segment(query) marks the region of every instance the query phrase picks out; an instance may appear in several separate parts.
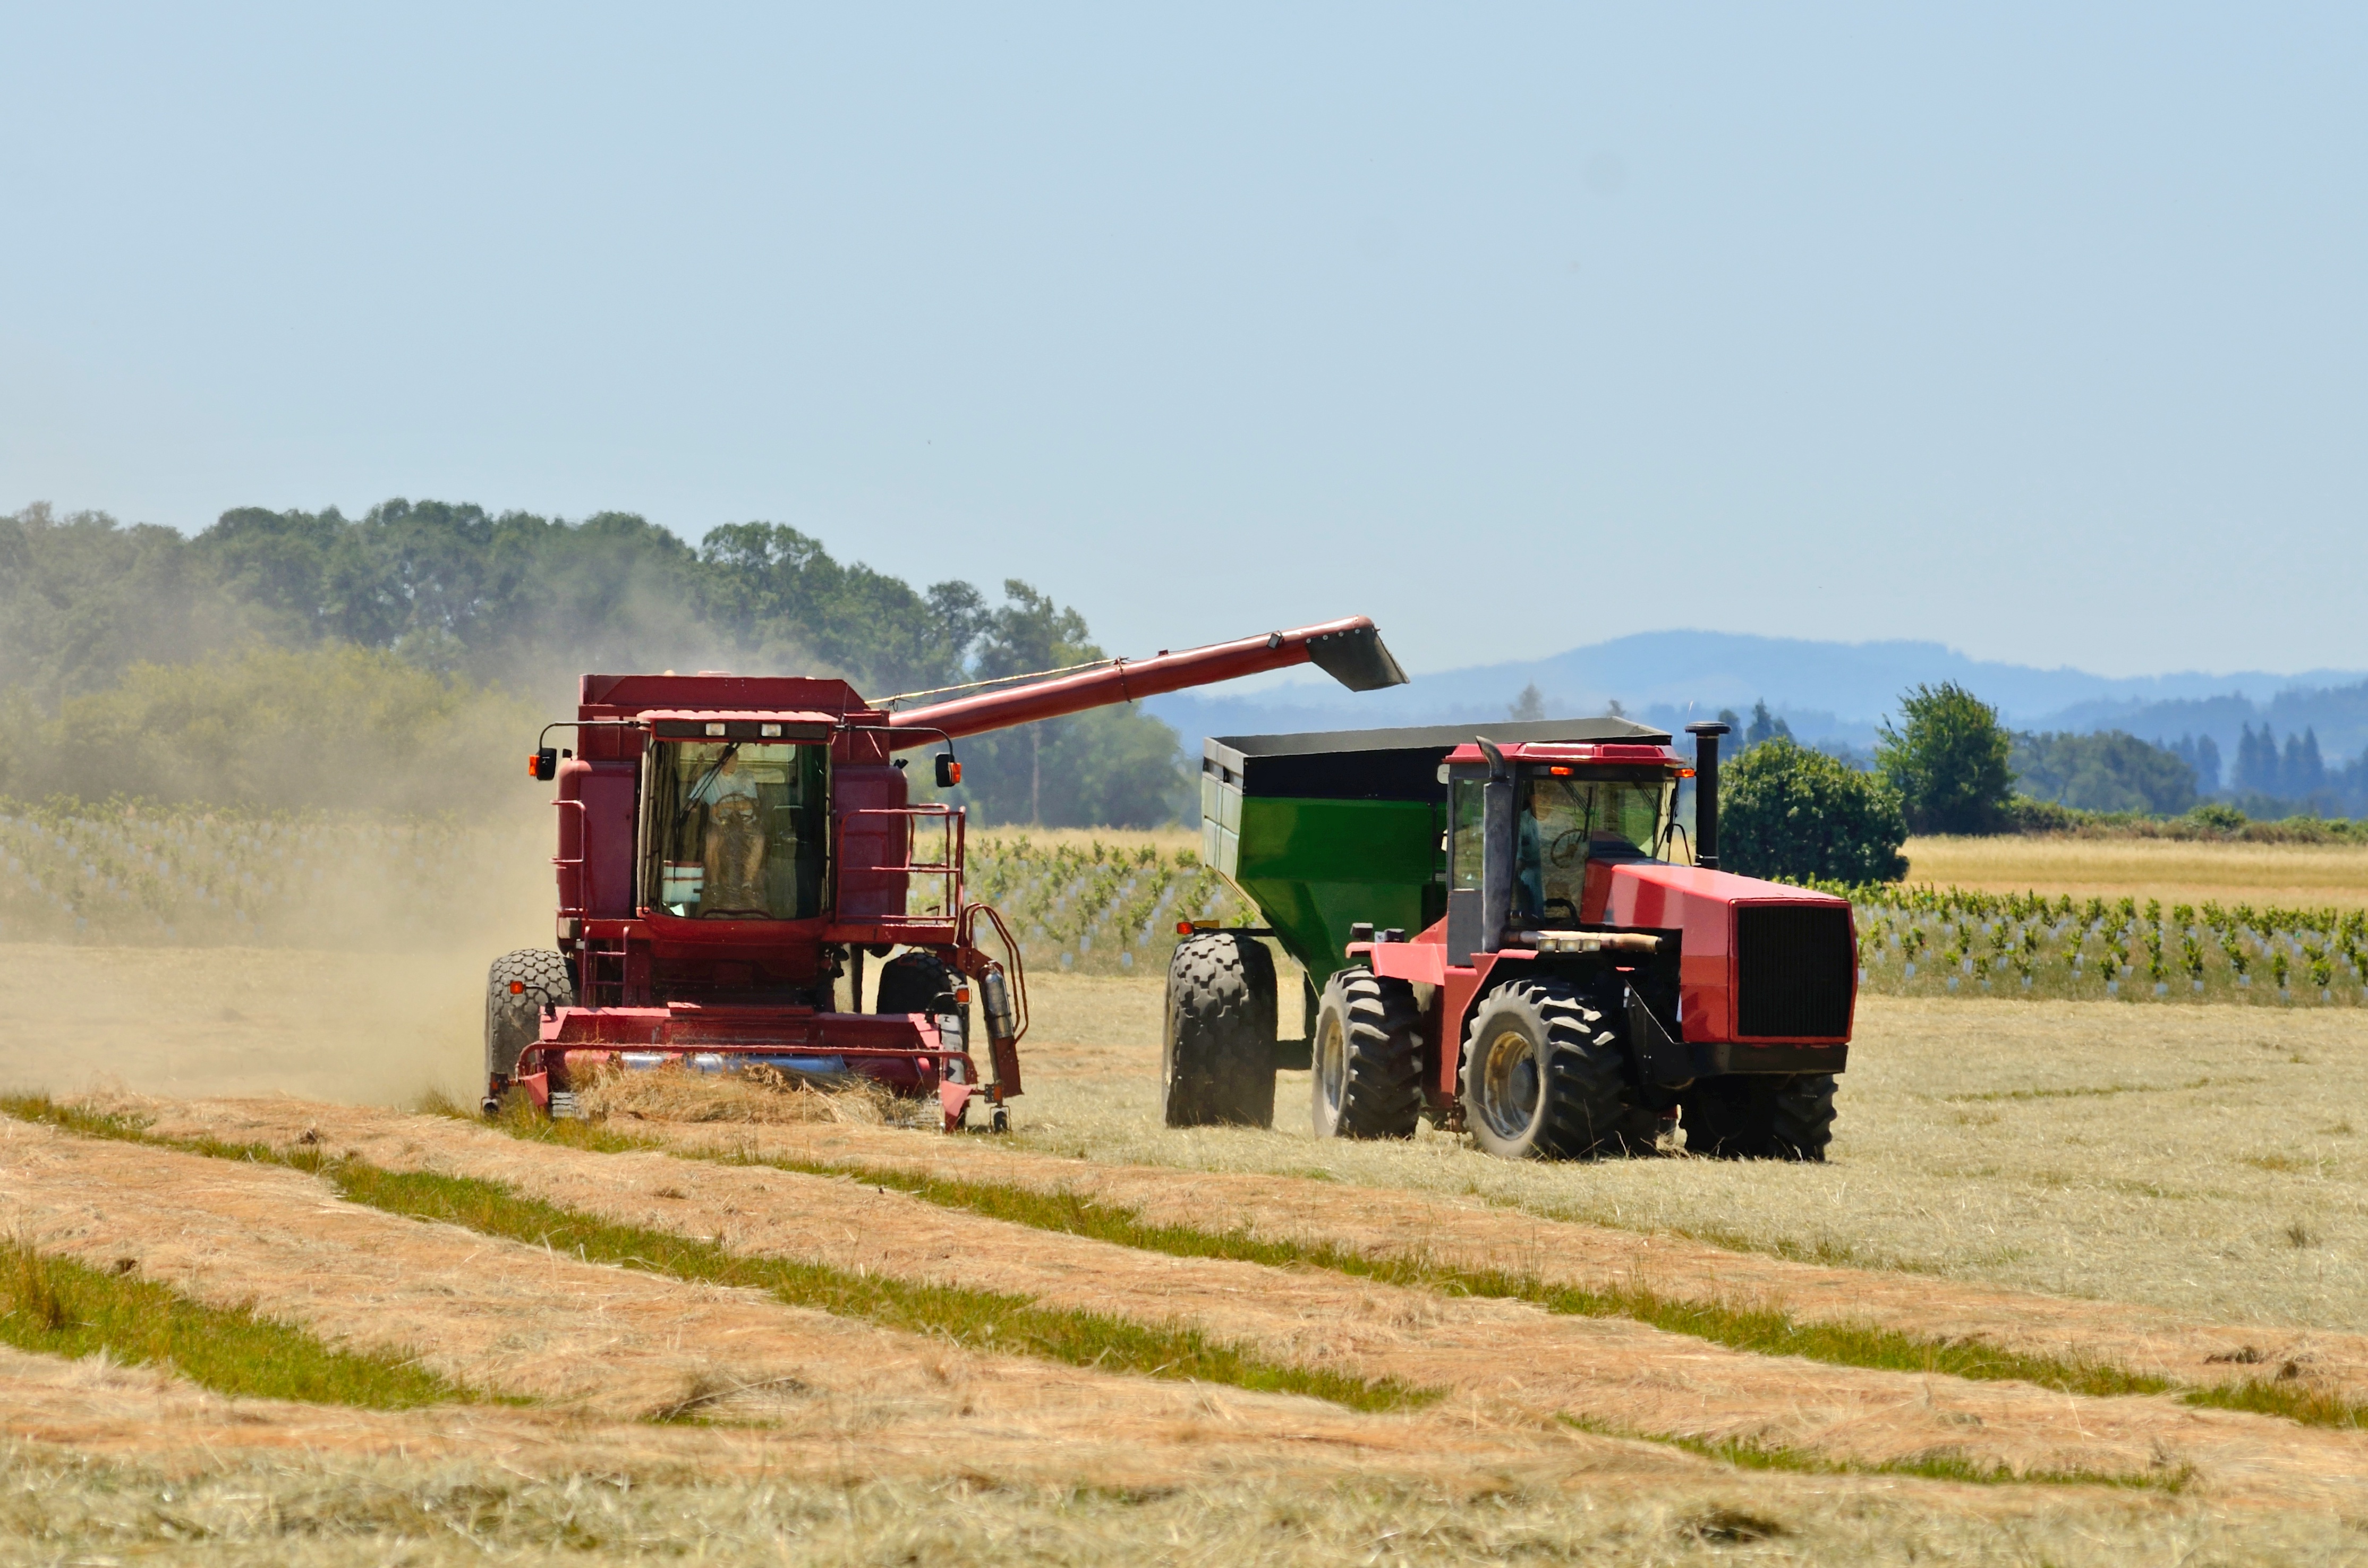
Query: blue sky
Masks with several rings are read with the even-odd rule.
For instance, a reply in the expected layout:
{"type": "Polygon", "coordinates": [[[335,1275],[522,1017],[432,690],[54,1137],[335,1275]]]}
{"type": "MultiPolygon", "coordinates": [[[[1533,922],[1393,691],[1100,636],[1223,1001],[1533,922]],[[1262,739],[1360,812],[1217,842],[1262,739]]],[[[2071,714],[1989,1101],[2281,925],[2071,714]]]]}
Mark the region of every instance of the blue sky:
{"type": "Polygon", "coordinates": [[[2283,7],[8,7],[0,29],[0,510],[39,500],[196,529],[231,505],[360,508],[396,494],[564,514],[633,508],[684,532],[766,517],[913,579],[1024,577],[1082,608],[1113,650],[1147,649],[1361,610],[1417,669],[1499,662],[1662,627],[1948,642],[1979,656],[2109,672],[2362,665],[2368,338],[2368,10],[2283,7]]]}

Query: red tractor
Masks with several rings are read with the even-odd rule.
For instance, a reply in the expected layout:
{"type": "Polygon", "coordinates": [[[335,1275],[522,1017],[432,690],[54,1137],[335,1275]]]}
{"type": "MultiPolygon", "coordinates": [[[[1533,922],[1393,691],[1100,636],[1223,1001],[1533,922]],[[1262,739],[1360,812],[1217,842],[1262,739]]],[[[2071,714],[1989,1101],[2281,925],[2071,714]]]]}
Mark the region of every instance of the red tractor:
{"type": "Polygon", "coordinates": [[[951,744],[960,737],[1311,661],[1356,691],[1406,679],[1368,619],[1357,618],[1141,660],[1113,660],[1025,684],[899,710],[871,704],[843,680],[706,674],[582,676],[577,719],[545,727],[575,731],[575,747],[540,746],[529,761],[533,778],[557,781],[557,949],[512,951],[493,963],[488,987],[486,1113],[517,1090],[552,1116],[572,1115],[576,1074],[676,1063],[708,1072],[760,1064],[800,1075],[861,1074],[910,1096],[938,1096],[950,1131],[983,1098],[998,1131],[1022,1085],[1017,1046],[1027,1019],[1020,954],[994,909],[964,897],[962,810],[910,801],[901,751],[937,744],[934,778],[942,789],[962,778],[951,744]],[[986,1030],[984,1061],[970,1049],[970,1006],[974,983],[986,1030]],[[861,1012],[865,956],[882,959],[873,1012],[861,1012]],[[981,947],[984,921],[1003,956],[981,947]]]}
{"type": "Polygon", "coordinates": [[[1682,1116],[1689,1151],[1716,1155],[1822,1160],[1853,1024],[1857,942],[1847,900],[1718,870],[1718,723],[1693,724],[1698,756],[1691,767],[1665,733],[1611,718],[1489,725],[1492,741],[1463,726],[1208,740],[1203,772],[1204,858],[1259,903],[1267,927],[1192,932],[1178,948],[1169,975],[1163,1078],[1168,1124],[1271,1123],[1277,1066],[1311,1067],[1312,1117],[1318,1136],[1407,1137],[1425,1117],[1505,1157],[1576,1157],[1649,1150],[1682,1116]],[[1276,1039],[1276,970],[1259,937],[1273,937],[1304,970],[1308,1037],[1276,1039]],[[1692,844],[1677,811],[1680,781],[1697,772],[1692,844]]]}

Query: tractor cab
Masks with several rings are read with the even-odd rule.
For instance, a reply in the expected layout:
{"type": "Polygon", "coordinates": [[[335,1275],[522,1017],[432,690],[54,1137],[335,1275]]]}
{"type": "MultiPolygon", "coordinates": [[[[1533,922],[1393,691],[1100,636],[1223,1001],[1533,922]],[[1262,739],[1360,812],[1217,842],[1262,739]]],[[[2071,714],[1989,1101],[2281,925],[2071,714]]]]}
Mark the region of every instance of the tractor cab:
{"type": "MultiPolygon", "coordinates": [[[[1693,856],[1677,811],[1679,783],[1694,772],[1677,754],[1656,744],[1515,744],[1499,751],[1511,771],[1515,820],[1513,908],[1517,921],[1538,928],[1575,927],[1588,920],[1588,876],[1593,867],[1645,860],[1690,865],[1693,856]]],[[[1476,744],[1458,747],[1442,766],[1449,788],[1448,855],[1451,890],[1477,894],[1482,885],[1485,798],[1491,765],[1476,744]]],[[[1604,900],[1600,893],[1591,903],[1599,920],[1604,900]]]]}

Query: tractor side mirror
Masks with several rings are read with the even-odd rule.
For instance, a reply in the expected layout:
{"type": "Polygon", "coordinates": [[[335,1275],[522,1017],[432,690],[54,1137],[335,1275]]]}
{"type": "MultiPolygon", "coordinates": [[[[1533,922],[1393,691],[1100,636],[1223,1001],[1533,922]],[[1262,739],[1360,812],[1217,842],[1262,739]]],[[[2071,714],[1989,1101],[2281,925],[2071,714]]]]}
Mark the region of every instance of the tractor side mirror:
{"type": "Polygon", "coordinates": [[[558,753],[556,748],[544,747],[532,754],[529,758],[529,772],[531,778],[540,781],[549,781],[555,778],[558,753]]]}
{"type": "Polygon", "coordinates": [[[941,789],[950,789],[959,785],[962,776],[961,764],[951,752],[937,754],[934,759],[936,785],[941,789]]]}

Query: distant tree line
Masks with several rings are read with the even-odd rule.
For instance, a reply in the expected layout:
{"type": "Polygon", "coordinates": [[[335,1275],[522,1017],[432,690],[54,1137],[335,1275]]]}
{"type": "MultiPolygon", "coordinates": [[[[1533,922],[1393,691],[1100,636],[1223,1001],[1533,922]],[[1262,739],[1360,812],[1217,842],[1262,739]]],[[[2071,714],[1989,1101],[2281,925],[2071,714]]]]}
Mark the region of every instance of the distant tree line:
{"type": "MultiPolygon", "coordinates": [[[[197,537],[87,512],[60,517],[40,505],[0,519],[0,697],[19,729],[0,791],[53,788],[94,796],[173,787],[172,756],[204,752],[222,763],[184,767],[178,791],[226,790],[237,804],[308,805],[302,738],[311,710],[336,700],[351,709],[373,679],[401,692],[378,706],[423,724],[468,722],[472,738],[489,722],[480,691],[564,704],[580,672],[676,668],[845,676],[874,698],[1099,658],[1082,617],[1018,579],[1004,582],[999,602],[959,579],[922,586],[831,554],[820,540],[785,525],[754,522],[718,527],[694,545],[637,515],[606,511],[577,522],[450,503],[395,499],[359,515],[234,508],[197,537]],[[274,767],[233,765],[243,734],[238,699],[264,693],[275,724],[274,767]]],[[[1116,708],[964,743],[965,798],[992,822],[1140,826],[1173,819],[1189,797],[1173,730],[1141,711],[1116,708]]],[[[424,747],[450,767],[450,734],[424,747]]]]}
{"type": "MultiPolygon", "coordinates": [[[[2313,728],[2287,735],[2282,748],[2269,724],[2245,724],[2225,789],[2221,749],[2211,735],[2188,733],[2174,742],[2149,742],[2123,730],[2074,733],[2017,733],[1999,725],[1995,712],[1951,685],[1908,694],[1904,702],[1936,699],[1949,710],[1961,710],[1967,734],[1985,734],[1984,749],[2006,745],[2004,795],[1998,795],[1996,769],[1982,764],[1987,782],[1969,796],[1992,800],[1986,812],[1934,807],[1941,815],[1964,824],[2011,820],[2016,798],[2091,812],[2180,815],[2210,801],[2225,802],[2252,818],[2275,819],[2300,812],[2325,816],[2368,815],[2368,752],[2348,763],[2328,763],[2313,728]]],[[[1899,787],[1912,815],[1919,767],[1894,744],[1872,758],[1838,741],[1827,740],[1816,749],[1867,770],[1886,772],[1899,787]]],[[[1791,727],[1762,700],[1755,704],[1748,722],[1729,709],[1718,714],[1737,737],[1731,744],[1739,755],[1772,741],[1793,741],[1791,727]]],[[[1973,767],[1969,756],[1952,766],[1973,767]]]]}

